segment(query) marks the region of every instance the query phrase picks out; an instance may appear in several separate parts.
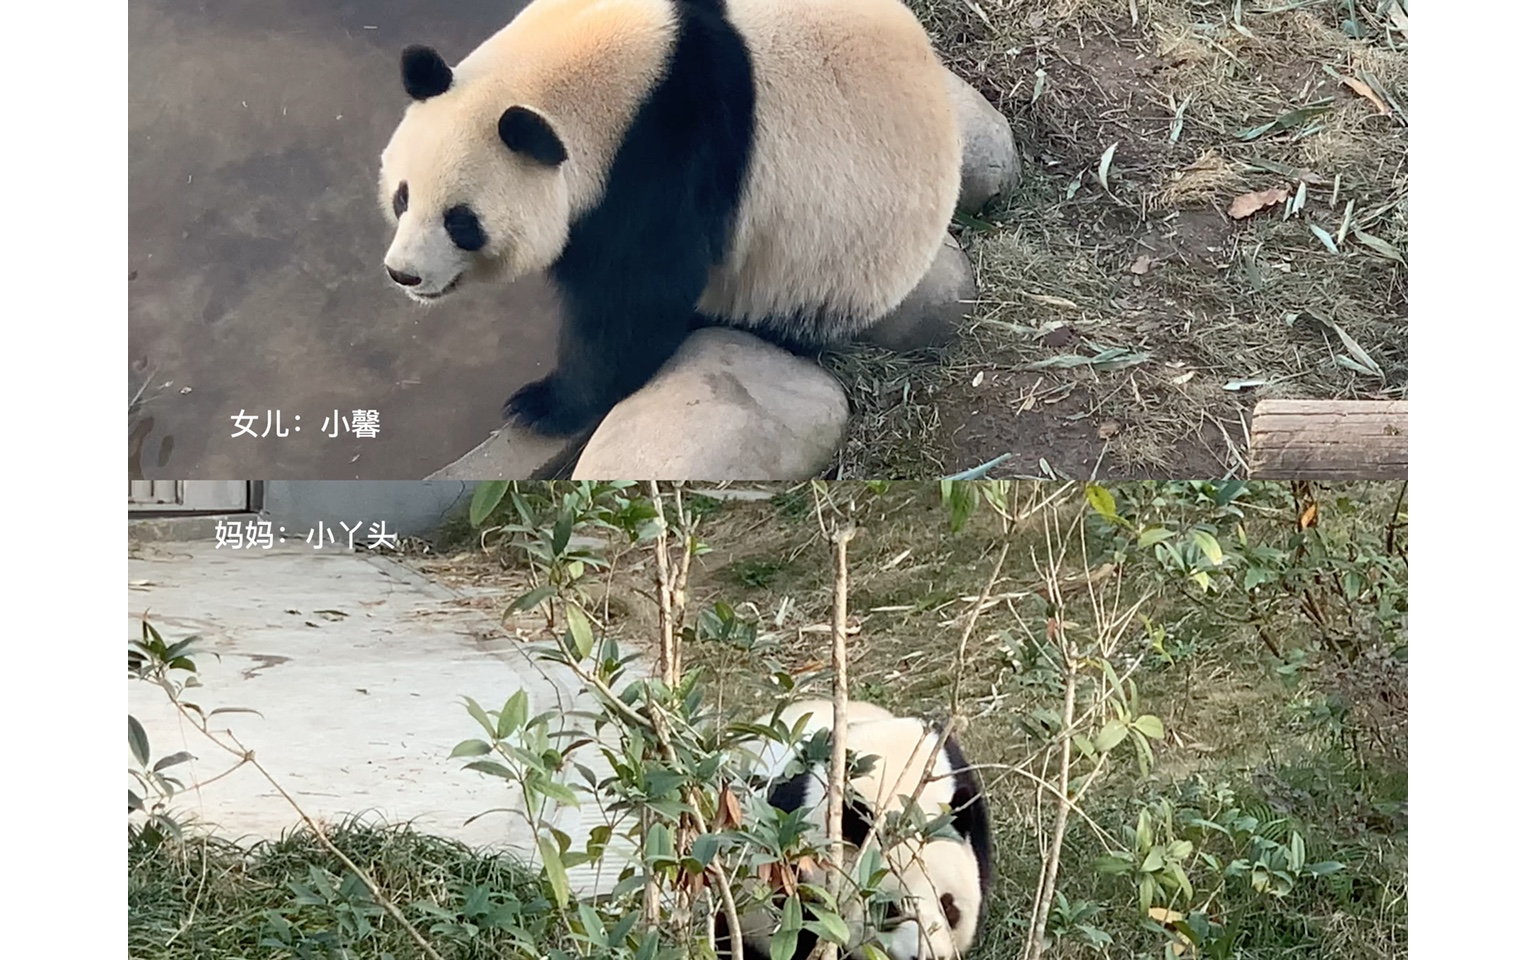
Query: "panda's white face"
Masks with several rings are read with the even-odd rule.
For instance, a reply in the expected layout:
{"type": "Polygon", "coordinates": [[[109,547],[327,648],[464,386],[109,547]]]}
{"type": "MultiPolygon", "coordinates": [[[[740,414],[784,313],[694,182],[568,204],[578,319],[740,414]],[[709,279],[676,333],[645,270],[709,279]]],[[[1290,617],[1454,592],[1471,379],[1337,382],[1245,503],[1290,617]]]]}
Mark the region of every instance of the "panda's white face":
{"type": "Polygon", "coordinates": [[[884,947],[892,960],[956,960],[972,947],[978,927],[981,899],[979,872],[975,857],[967,844],[947,839],[932,839],[925,843],[912,839],[896,844],[885,854],[889,872],[881,886],[892,894],[900,896],[899,909],[882,924],[884,947]]]}
{"type": "Polygon", "coordinates": [[[513,280],[549,267],[560,255],[568,235],[569,201],[561,165],[517,151],[516,130],[510,143],[499,129],[508,130],[504,115],[536,116],[519,108],[502,111],[472,87],[448,92],[411,104],[381,158],[380,203],[396,230],[383,262],[391,279],[407,296],[420,303],[434,303],[472,280],[513,280]]]}

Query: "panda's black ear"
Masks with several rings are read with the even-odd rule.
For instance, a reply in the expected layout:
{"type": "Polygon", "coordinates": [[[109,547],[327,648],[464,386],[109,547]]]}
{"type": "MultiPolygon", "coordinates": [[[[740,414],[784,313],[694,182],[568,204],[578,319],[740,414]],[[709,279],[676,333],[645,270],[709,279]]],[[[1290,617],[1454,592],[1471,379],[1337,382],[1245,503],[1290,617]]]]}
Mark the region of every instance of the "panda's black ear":
{"type": "Polygon", "coordinates": [[[498,130],[501,140],[514,152],[528,156],[544,165],[557,166],[565,161],[568,155],[564,145],[554,130],[541,115],[525,107],[513,106],[504,111],[498,123],[498,130]]]}
{"type": "Polygon", "coordinates": [[[418,101],[423,101],[444,93],[452,84],[453,76],[451,68],[435,50],[430,47],[419,45],[405,47],[401,59],[401,70],[404,87],[409,96],[418,101]]]}

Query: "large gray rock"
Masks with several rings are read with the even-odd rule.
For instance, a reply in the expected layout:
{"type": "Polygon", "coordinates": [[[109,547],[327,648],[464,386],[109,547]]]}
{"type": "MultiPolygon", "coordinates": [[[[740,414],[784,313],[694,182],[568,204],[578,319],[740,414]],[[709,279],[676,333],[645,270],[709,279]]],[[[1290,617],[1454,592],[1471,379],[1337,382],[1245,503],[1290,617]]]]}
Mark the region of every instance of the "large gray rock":
{"type": "Polygon", "coordinates": [[[950,94],[964,142],[960,193],[957,205],[962,212],[974,215],[993,199],[1018,185],[1021,177],[1021,163],[1011,128],[1006,118],[978,91],[950,71],[947,76],[950,94]]]}
{"type": "Polygon", "coordinates": [[[793,355],[742,331],[713,328],[697,331],[647,385],[614,408],[597,429],[574,468],[574,479],[763,480],[801,481],[819,475],[832,460],[843,439],[849,413],[848,401],[838,381],[815,363],[793,355]]]}
{"type": "Polygon", "coordinates": [[[927,274],[898,307],[861,335],[860,339],[898,353],[920,350],[941,345],[951,340],[971,313],[977,296],[977,286],[973,267],[964,251],[952,237],[947,236],[927,274]]]}

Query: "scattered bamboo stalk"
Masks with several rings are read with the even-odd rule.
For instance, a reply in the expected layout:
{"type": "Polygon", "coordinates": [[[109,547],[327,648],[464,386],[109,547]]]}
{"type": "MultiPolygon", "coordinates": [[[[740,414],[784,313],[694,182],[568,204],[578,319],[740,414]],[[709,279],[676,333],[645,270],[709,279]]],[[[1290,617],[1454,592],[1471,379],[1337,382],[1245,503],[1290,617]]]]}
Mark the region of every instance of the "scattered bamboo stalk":
{"type": "MultiPolygon", "coordinates": [[[[1040,893],[1033,911],[1031,930],[1025,960],[1039,960],[1043,956],[1046,922],[1049,915],[1044,903],[1053,895],[1070,807],[1069,795],[1072,741],[1070,732],[1075,719],[1075,696],[1079,660],[1076,644],[1066,636],[1065,627],[1059,619],[1053,619],[1047,624],[1062,653],[1065,671],[1065,683],[1055,816],[1051,839],[1045,857],[1040,884],[1040,893]]],[[[1051,558],[1057,561],[1045,576],[1055,607],[1060,610],[1059,565],[1066,552],[1062,548],[1060,557],[1051,558]]],[[[1051,529],[1046,525],[1047,551],[1051,550],[1051,529]]]]}
{"type": "MultiPolygon", "coordinates": [[[[847,861],[843,833],[842,817],[846,788],[848,683],[847,660],[847,606],[848,584],[847,545],[856,533],[856,526],[848,522],[832,532],[831,541],[835,569],[834,600],[832,615],[833,721],[828,793],[827,833],[832,845],[833,863],[828,878],[828,890],[833,904],[842,905],[842,883],[847,861]]],[[[823,947],[823,960],[837,960],[839,945],[829,940],[823,947]]]]}

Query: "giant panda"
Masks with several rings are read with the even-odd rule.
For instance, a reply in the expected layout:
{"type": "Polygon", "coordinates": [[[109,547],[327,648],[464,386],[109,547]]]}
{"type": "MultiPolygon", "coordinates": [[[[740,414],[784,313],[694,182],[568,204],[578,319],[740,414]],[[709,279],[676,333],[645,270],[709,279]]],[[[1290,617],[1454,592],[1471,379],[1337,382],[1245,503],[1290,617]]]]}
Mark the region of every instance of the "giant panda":
{"type": "Polygon", "coordinates": [[[546,270],[564,303],[557,366],[549,375],[516,391],[504,404],[504,416],[547,436],[577,435],[650,378],[696,326],[729,324],[804,353],[851,338],[897,306],[926,273],[944,239],[960,191],[961,139],[940,63],[923,28],[901,0],[535,0],[453,68],[432,48],[412,45],[401,54],[402,85],[412,101],[380,158],[379,199],[395,230],[383,262],[394,283],[417,303],[438,303],[469,281],[514,279],[546,270]]]}
{"type": "MultiPolygon", "coordinates": [[[[887,935],[885,946],[892,960],[956,960],[967,952],[979,936],[991,892],[993,871],[991,830],[986,801],[979,780],[953,735],[940,744],[938,732],[918,719],[895,717],[874,705],[849,705],[848,750],[874,760],[869,769],[853,780],[843,813],[843,838],[857,848],[890,810],[899,810],[910,795],[928,818],[949,810],[958,837],[907,838],[881,846],[888,873],[881,886],[905,906],[875,920],[887,935]],[[929,780],[924,783],[922,775],[934,748],[941,748],[929,780]]],[[[825,824],[826,770],[802,769],[770,786],[768,802],[782,811],[809,810],[809,823],[825,824]]],[[[747,960],[766,960],[773,930],[770,920],[760,913],[742,918],[747,960]]],[[[806,960],[816,945],[814,934],[801,934],[793,960],[806,960]]],[[[717,949],[726,956],[725,927],[716,921],[717,949]]],[[[865,934],[861,924],[853,924],[855,943],[865,934]]],[[[822,716],[819,703],[810,712],[815,720],[822,716]]],[[[830,727],[830,703],[823,728],[830,727]]]]}

